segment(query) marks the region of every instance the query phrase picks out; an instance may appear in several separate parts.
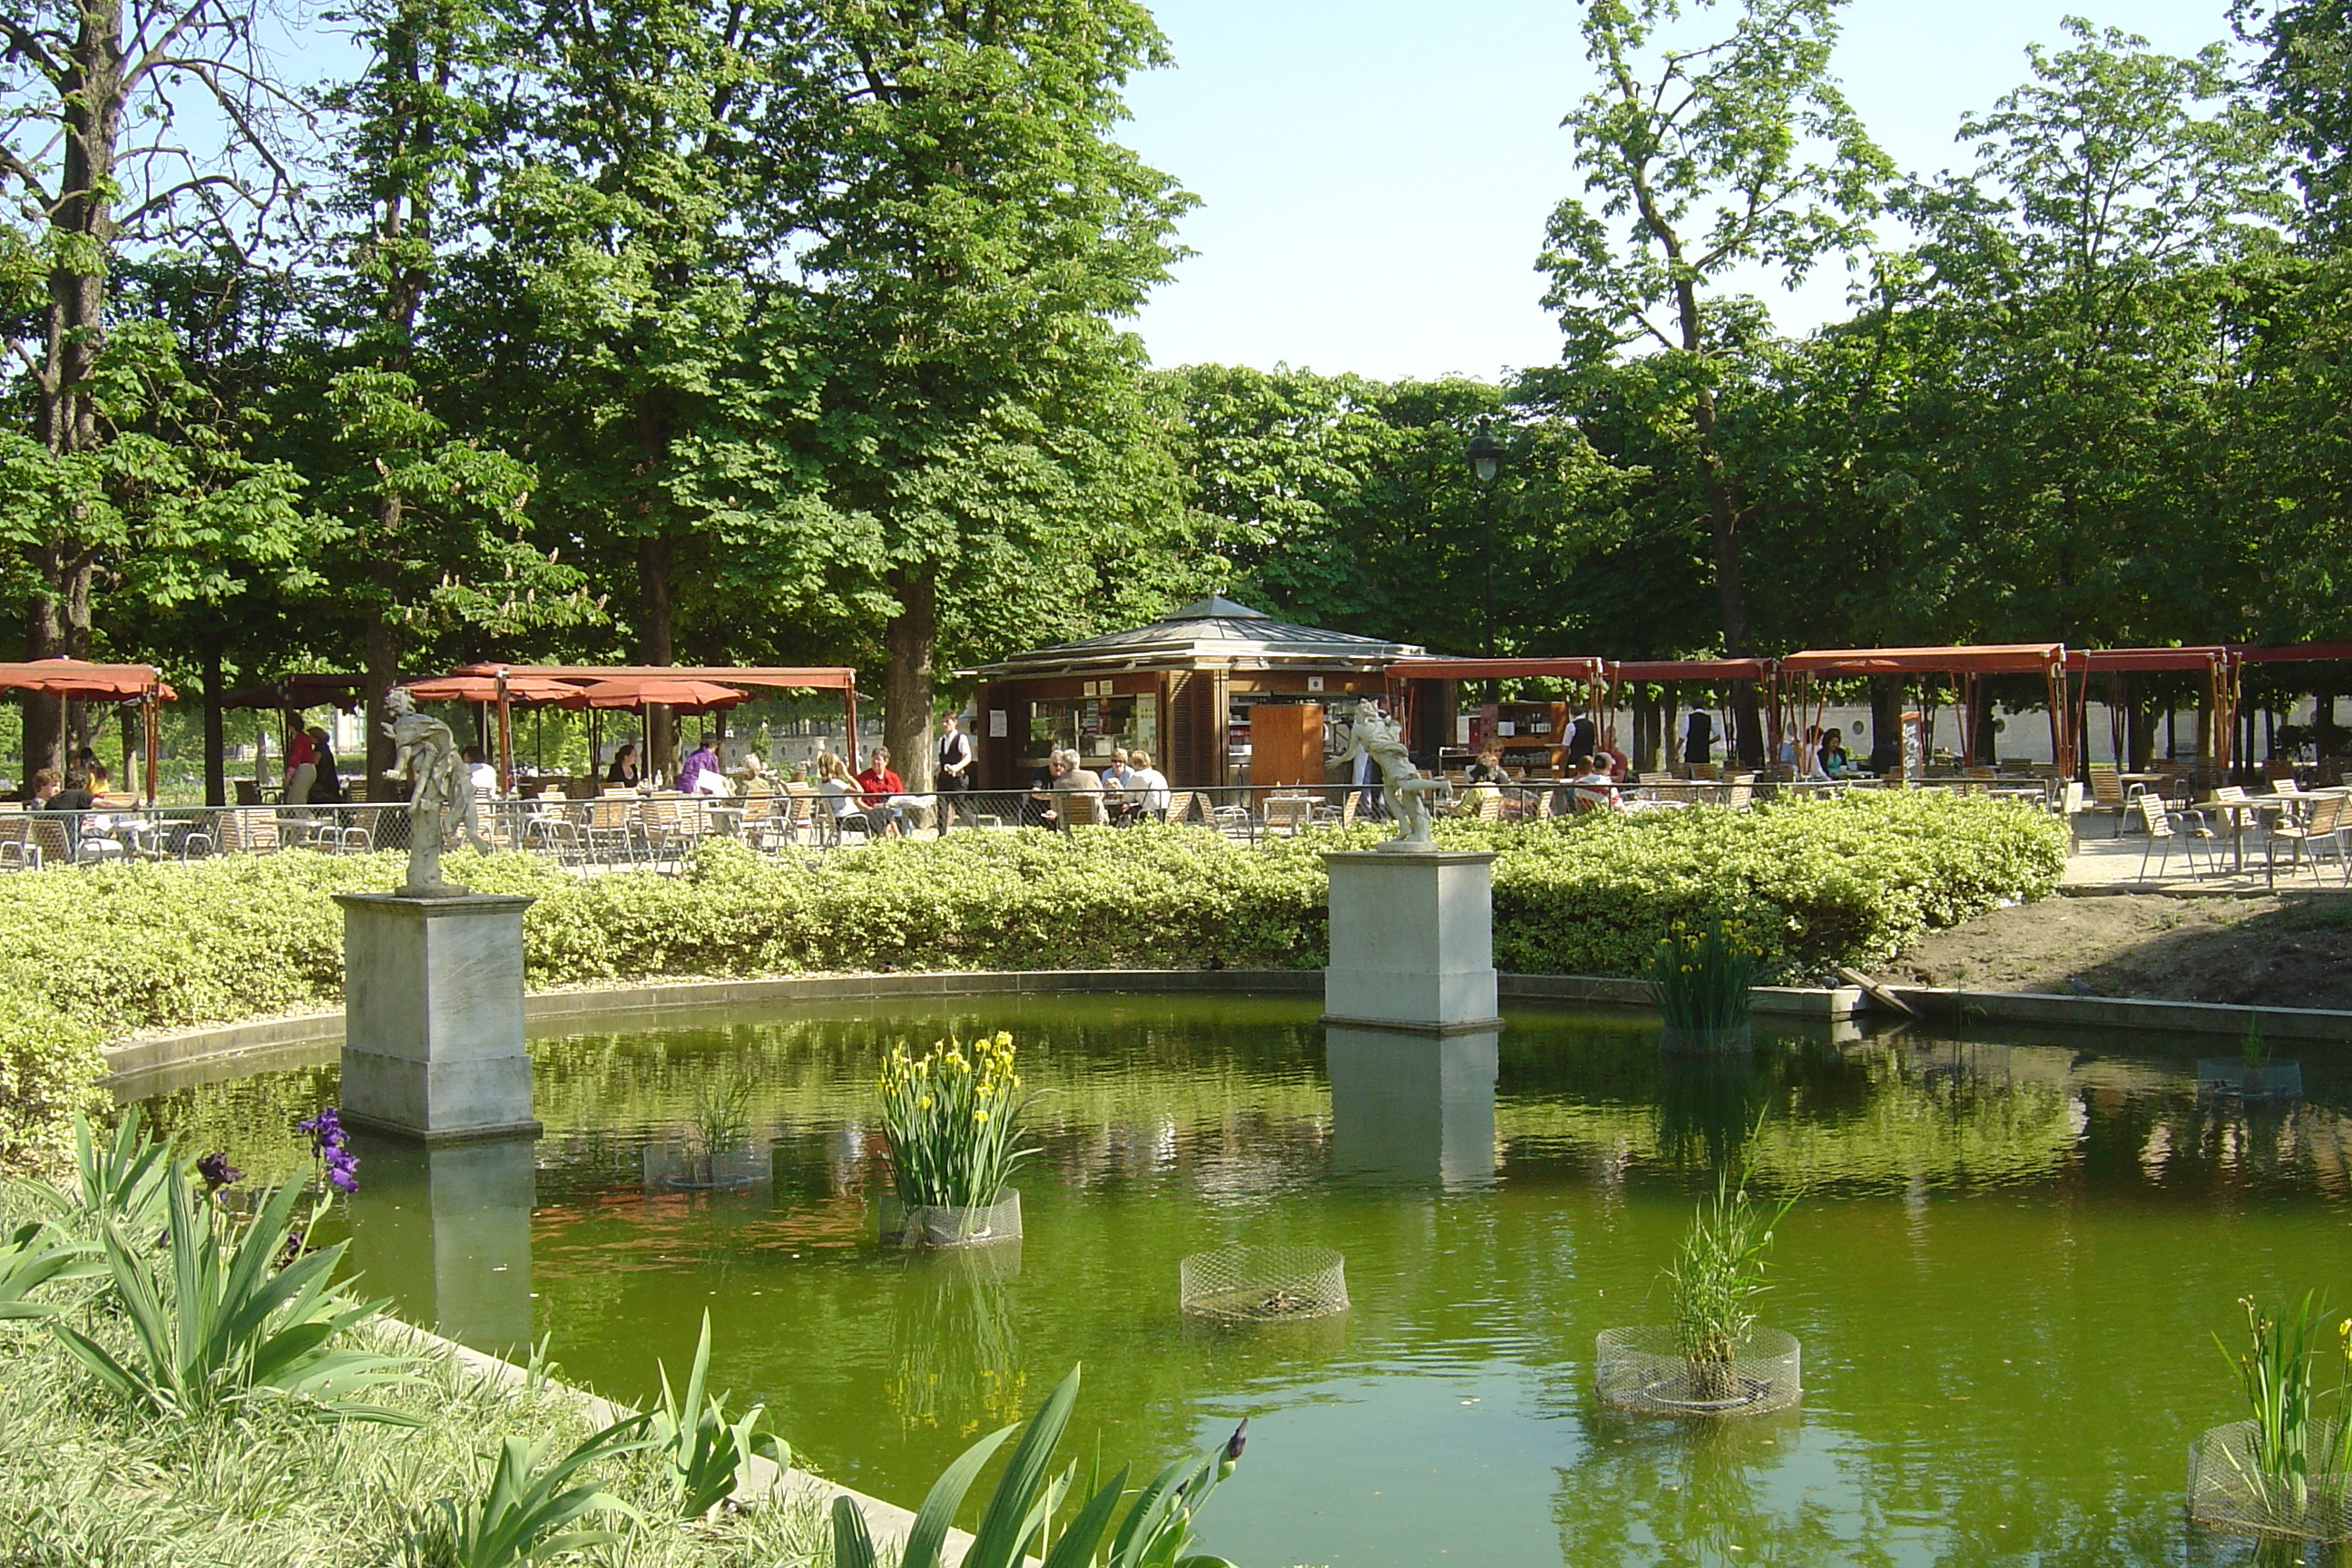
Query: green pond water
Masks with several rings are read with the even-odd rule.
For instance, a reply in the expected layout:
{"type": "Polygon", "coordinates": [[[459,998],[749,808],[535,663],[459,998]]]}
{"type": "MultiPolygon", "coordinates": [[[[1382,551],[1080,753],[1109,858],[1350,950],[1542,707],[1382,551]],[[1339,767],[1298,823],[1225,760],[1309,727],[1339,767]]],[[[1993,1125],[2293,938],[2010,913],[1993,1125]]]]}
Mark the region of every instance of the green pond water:
{"type": "MultiPolygon", "coordinates": [[[[362,1140],[362,1188],[348,1213],[355,1266],[409,1316],[493,1350],[547,1334],[567,1375],[625,1401],[650,1396],[658,1356],[681,1368],[709,1312],[718,1383],[770,1408],[805,1464],[906,1505],[974,1436],[1021,1417],[1073,1363],[1085,1363],[1079,1450],[1156,1463],[1252,1418],[1248,1457],[1202,1521],[1205,1544],[1246,1564],[2144,1564],[2231,1561],[2242,1549],[2183,1522],[2185,1452],[2195,1432],[2239,1414],[2215,1331],[2239,1342],[2238,1298],[2323,1289],[2352,1306],[2352,1064],[2305,1050],[2305,1097],[2273,1106],[2199,1099],[2192,1043],[2097,1038],[1774,1037],[1735,1063],[1661,1059],[1654,1026],[1629,1014],[1515,1013],[1496,1044],[1326,1040],[1314,1002],[1094,997],[952,1001],[716,1018],[670,1014],[656,1026],[535,1040],[540,1142],[425,1152],[362,1140]],[[1805,1194],[1780,1232],[1763,1319],[1803,1342],[1802,1407],[1750,1420],[1686,1425],[1603,1411],[1592,1394],[1595,1333],[1663,1319],[1660,1273],[1717,1158],[1751,1130],[1756,1185],[1805,1194]],[[877,1247],[876,1206],[887,1179],[870,1106],[880,1050],[1003,1028],[1018,1041],[1042,1156],[1021,1181],[1027,1234],[1018,1244],[916,1258],[877,1247]],[[1179,1259],[1211,1247],[1271,1241],[1324,1245],[1344,1253],[1352,1309],[1342,1318],[1242,1331],[1203,1326],[1178,1312],[1179,1259]],[[761,1179],[733,1192],[684,1192],[646,1180],[708,1081],[748,1073],[761,1179]]],[[[335,1097],[331,1061],[158,1093],[162,1120],[262,1174],[299,1160],[289,1121],[335,1097]]]]}

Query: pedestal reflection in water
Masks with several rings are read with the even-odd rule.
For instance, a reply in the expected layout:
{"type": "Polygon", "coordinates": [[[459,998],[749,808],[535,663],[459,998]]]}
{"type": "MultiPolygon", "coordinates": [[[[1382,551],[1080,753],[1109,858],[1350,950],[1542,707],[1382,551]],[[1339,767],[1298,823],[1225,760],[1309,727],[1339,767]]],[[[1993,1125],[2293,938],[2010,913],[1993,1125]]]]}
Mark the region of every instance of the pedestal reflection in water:
{"type": "Polygon", "coordinates": [[[1334,1174],[1353,1181],[1438,1184],[1449,1187],[1484,1185],[1493,1181],[1496,1169],[1495,1100],[1499,1032],[1440,1035],[1334,1025],[1326,1027],[1327,1073],[1330,1094],[1334,1174]]]}
{"type": "Polygon", "coordinates": [[[391,1295],[396,1316],[485,1352],[502,1353],[527,1348],[532,1341],[531,1215],[535,1196],[535,1140],[518,1138],[430,1146],[393,1135],[354,1133],[354,1147],[361,1155],[364,1187],[351,1207],[352,1258],[364,1293],[391,1295]]]}

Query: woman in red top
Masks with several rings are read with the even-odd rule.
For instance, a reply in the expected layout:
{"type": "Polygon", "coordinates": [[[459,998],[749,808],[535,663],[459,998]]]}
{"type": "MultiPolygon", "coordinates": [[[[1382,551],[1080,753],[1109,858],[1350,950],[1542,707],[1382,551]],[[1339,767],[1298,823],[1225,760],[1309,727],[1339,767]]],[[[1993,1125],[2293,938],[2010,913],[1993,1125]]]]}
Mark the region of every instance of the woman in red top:
{"type": "Polygon", "coordinates": [[[905,793],[902,780],[890,767],[890,756],[887,748],[877,747],[870,753],[868,766],[856,776],[873,830],[897,834],[901,830],[897,813],[885,809],[890,797],[905,793]]]}

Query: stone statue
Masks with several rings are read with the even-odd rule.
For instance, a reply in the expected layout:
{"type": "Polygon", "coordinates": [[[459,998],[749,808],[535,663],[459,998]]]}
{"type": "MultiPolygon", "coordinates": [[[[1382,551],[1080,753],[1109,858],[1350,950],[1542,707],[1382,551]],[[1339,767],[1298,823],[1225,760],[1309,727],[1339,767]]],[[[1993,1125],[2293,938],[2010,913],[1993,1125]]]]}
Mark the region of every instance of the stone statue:
{"type": "Polygon", "coordinates": [[[1399,728],[1370,700],[1359,699],[1348,724],[1348,744],[1337,760],[1347,764],[1361,755],[1369,758],[1381,773],[1384,806],[1400,826],[1397,836],[1377,847],[1384,851],[1409,852],[1434,849],[1426,796],[1448,788],[1444,781],[1424,778],[1412,761],[1399,728]]]}
{"type": "Polygon", "coordinates": [[[481,832],[468,765],[460,757],[451,731],[444,722],[418,712],[406,690],[395,688],[387,696],[386,707],[393,719],[383,727],[397,750],[392,777],[412,781],[409,806],[411,844],[406,882],[398,891],[403,897],[452,897],[465,895],[469,889],[442,880],[439,858],[452,831],[480,851],[488,852],[493,847],[481,832]]]}

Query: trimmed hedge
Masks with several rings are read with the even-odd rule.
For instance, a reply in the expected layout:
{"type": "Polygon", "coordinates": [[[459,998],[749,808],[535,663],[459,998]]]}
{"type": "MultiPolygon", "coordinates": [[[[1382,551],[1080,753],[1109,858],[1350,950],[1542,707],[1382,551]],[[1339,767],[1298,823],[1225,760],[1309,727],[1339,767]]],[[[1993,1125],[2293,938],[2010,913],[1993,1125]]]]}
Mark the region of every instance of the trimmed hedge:
{"type": "MultiPolygon", "coordinates": [[[[450,875],[480,890],[535,895],[525,922],[528,982],[535,989],[598,983],[855,970],[1153,967],[1314,968],[1322,964],[1327,936],[1322,850],[1376,842],[1381,829],[1317,833],[1243,848],[1201,828],[973,833],[838,850],[813,867],[799,858],[760,858],[730,840],[706,843],[682,877],[631,871],[582,878],[531,856],[451,857],[450,875]]],[[[1792,978],[1887,958],[1923,931],[2053,891],[2064,861],[2065,832],[2056,819],[2023,807],[1932,794],[1884,793],[1780,805],[1740,814],[1708,808],[1521,824],[1443,824],[1443,842],[1496,849],[1496,963],[1508,972],[1634,974],[1670,921],[1730,915],[1768,944],[1768,972],[1792,978]]],[[[289,853],[193,863],[64,868],[9,877],[0,910],[0,1152],[44,1142],[97,1079],[100,1037],[331,1005],[341,997],[341,913],[326,895],[395,885],[399,858],[289,853]]]]}

